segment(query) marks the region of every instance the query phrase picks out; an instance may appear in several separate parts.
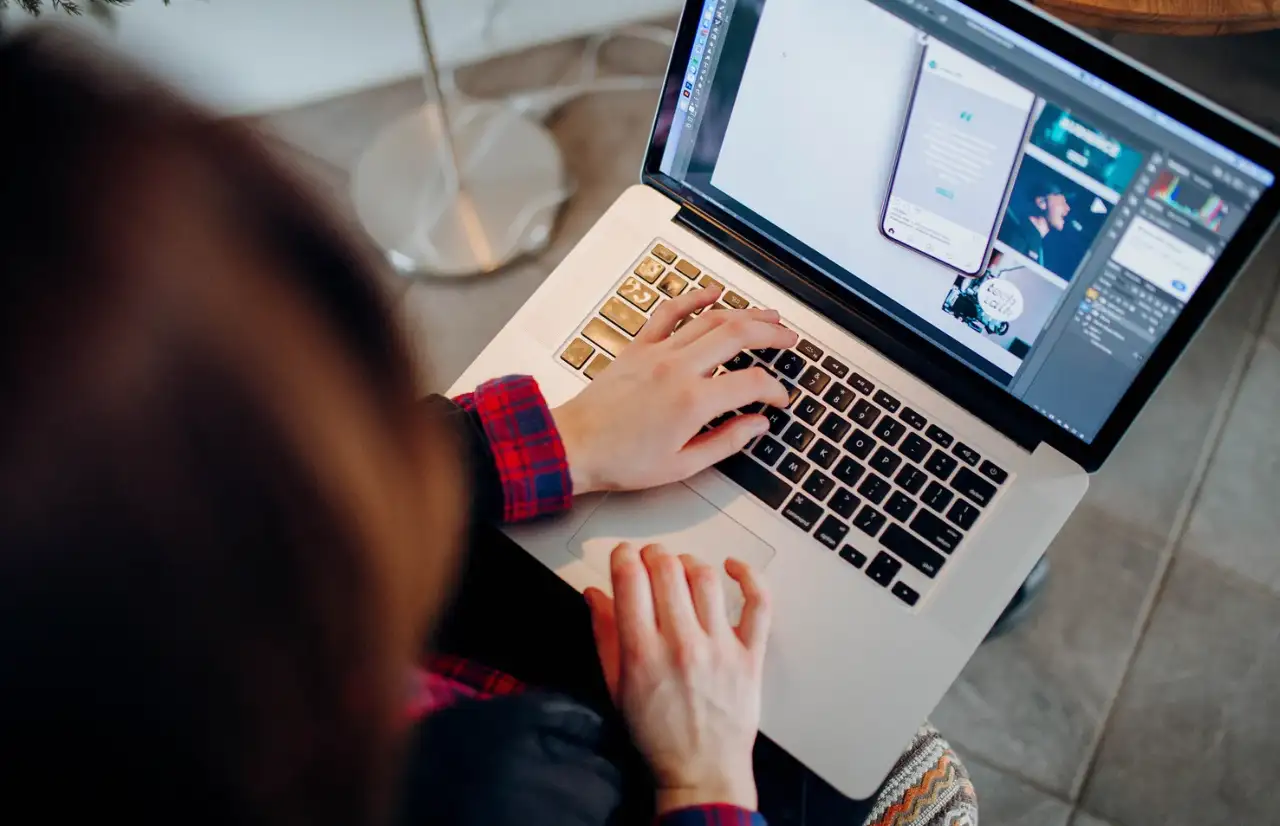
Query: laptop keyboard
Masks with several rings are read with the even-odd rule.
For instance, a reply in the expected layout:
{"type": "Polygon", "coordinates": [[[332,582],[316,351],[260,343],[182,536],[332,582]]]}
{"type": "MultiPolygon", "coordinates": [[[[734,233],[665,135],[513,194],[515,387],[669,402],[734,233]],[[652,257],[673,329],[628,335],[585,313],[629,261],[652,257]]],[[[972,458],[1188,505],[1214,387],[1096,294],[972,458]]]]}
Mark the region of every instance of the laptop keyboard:
{"type": "MultiPolygon", "coordinates": [[[[996,497],[1009,474],[924,414],[900,394],[831,353],[829,348],[802,333],[794,349],[743,351],[716,370],[718,374],[759,365],[783,382],[791,400],[785,409],[760,404],[722,415],[706,425],[710,429],[744,412],[765,414],[770,430],[715,467],[777,514],[909,606],[916,606],[996,497]],[[848,541],[855,531],[875,542],[867,554],[848,541]]],[[[626,347],[663,302],[696,287],[726,287],[722,297],[710,310],[759,306],[721,278],[706,272],[666,242],[652,243],[558,354],[562,362],[588,380],[598,377],[626,347]]]]}

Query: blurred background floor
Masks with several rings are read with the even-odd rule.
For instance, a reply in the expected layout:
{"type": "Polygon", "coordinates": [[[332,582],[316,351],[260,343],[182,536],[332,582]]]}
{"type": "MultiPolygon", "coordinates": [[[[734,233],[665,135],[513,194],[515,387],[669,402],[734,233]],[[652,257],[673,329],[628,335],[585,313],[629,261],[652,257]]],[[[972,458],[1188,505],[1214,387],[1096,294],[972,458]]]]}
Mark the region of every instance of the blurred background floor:
{"type": "MultiPolygon", "coordinates": [[[[932,718],[965,758],[976,780],[984,824],[1042,826],[1170,826],[1276,822],[1280,806],[1280,484],[1280,306],[1277,302],[1280,242],[1272,241],[1257,257],[1159,390],[1050,551],[1054,574],[1037,613],[1014,633],[980,649],[932,718]]],[[[400,305],[424,362],[423,388],[448,386],[623,189],[636,182],[656,102],[656,91],[593,95],[572,102],[548,119],[576,187],[547,250],[491,276],[453,282],[398,282],[400,305]]],[[[1280,128],[1280,33],[1218,38],[1169,38],[1119,34],[1112,44],[1271,129],[1280,128]]],[[[423,100],[421,87],[412,80],[262,117],[292,157],[343,205],[354,160],[382,125],[423,100]]],[[[472,94],[493,95],[555,83],[578,61],[584,42],[577,39],[497,59],[458,72],[459,85],[472,94]]],[[[617,71],[661,71],[667,52],[651,43],[621,41],[605,51],[605,64],[617,71]]]]}

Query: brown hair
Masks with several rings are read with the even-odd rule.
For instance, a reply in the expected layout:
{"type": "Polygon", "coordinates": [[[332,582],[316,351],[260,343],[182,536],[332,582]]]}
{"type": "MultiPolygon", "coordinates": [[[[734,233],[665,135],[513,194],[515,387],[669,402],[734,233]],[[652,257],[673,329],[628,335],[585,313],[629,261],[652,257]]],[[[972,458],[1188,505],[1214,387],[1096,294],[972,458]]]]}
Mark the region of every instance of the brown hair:
{"type": "Polygon", "coordinates": [[[75,39],[41,32],[0,42],[0,155],[6,164],[0,195],[0,607],[0,806],[55,822],[72,811],[139,822],[361,825],[384,813],[393,766],[402,670],[443,590],[461,521],[455,457],[442,429],[414,406],[414,373],[377,282],[375,260],[244,125],[214,119],[75,39]]]}

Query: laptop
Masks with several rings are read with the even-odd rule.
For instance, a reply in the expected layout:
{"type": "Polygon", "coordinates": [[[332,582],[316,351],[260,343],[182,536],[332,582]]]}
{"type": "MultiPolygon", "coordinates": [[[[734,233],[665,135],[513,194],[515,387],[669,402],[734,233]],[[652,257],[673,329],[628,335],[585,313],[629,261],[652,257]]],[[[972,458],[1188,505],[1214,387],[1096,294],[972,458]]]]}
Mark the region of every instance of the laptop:
{"type": "Polygon", "coordinates": [[[456,392],[503,373],[531,373],[552,405],[564,402],[605,371],[663,302],[699,286],[723,286],[722,308],[773,307],[800,337],[793,350],[740,352],[722,371],[761,365],[788,385],[789,407],[764,409],[771,429],[738,454],[686,482],[642,493],[584,496],[565,517],[507,529],[510,537],[574,588],[609,587],[608,554],[618,541],[658,542],[716,564],[732,554],[763,570],[777,607],[765,676],[762,731],[823,779],[852,799],[871,796],[1085,493],[1089,482],[1260,242],[1276,215],[1280,144],[1264,132],[1027,5],[999,0],[691,0],[683,11],[639,184],[624,192],[458,380],[456,392]]]}

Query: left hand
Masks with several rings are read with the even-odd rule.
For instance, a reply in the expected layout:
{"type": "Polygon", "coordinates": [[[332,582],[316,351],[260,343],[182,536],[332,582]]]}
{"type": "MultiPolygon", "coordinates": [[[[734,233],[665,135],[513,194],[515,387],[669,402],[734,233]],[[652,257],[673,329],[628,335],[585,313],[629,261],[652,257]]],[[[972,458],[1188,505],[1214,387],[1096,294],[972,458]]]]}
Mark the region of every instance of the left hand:
{"type": "Polygon", "coordinates": [[[750,439],[767,431],[768,420],[760,414],[740,415],[706,433],[698,434],[703,425],[723,413],[760,401],[785,409],[789,400],[782,384],[758,366],[713,377],[714,369],[743,350],[794,347],[797,334],[780,325],[776,310],[707,310],[675,330],[677,324],[695,311],[715,303],[719,290],[701,289],[665,302],[613,364],[573,399],[551,412],[565,447],[575,493],[648,488],[683,480],[742,449],[750,439]]]}

